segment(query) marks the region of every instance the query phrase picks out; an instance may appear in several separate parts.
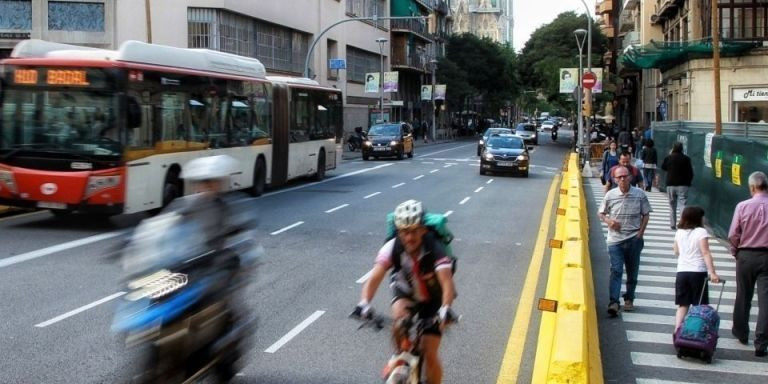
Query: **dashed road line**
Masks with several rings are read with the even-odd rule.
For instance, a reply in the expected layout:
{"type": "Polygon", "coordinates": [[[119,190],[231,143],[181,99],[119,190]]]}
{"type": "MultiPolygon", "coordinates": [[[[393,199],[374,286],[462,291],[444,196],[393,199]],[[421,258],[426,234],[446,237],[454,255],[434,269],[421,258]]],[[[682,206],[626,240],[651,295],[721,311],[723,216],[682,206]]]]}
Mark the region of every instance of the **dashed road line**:
{"type": "Polygon", "coordinates": [[[318,310],[311,315],[295,327],[280,339],[263,352],[270,353],[274,353],[294,338],[305,329],[325,313],[325,311],[318,310]]]}
{"type": "Polygon", "coordinates": [[[68,318],[104,303],[108,302],[114,299],[122,296],[127,293],[122,291],[111,295],[78,308],[63,314],[55,317],[49,320],[36,324],[34,327],[43,328],[68,318]]]}
{"type": "Polygon", "coordinates": [[[406,184],[407,183],[402,182],[404,183],[400,183],[392,186],[391,188],[396,189],[394,188],[398,188],[406,184]]]}
{"type": "Polygon", "coordinates": [[[364,199],[368,199],[377,195],[381,194],[381,192],[377,192],[370,194],[364,197],[364,199]]]}
{"type": "Polygon", "coordinates": [[[477,193],[483,190],[484,188],[485,187],[480,187],[478,188],[473,192],[477,193]]]}
{"type": "Polygon", "coordinates": [[[495,179],[490,179],[485,183],[487,184],[491,184],[494,180],[495,179]]]}
{"type": "Polygon", "coordinates": [[[276,235],[282,233],[291,229],[299,226],[305,223],[302,221],[298,221],[300,222],[297,222],[288,226],[276,231],[272,232],[271,235],[276,235]]]}
{"type": "Polygon", "coordinates": [[[6,258],[0,260],[0,268],[6,267],[45,256],[55,253],[93,243],[119,236],[123,234],[123,231],[117,231],[96,235],[41,249],[10,257],[6,258]]]}
{"type": "Polygon", "coordinates": [[[454,211],[450,210],[449,210],[445,212],[443,216],[445,216],[446,217],[451,215],[454,211]]]}
{"type": "Polygon", "coordinates": [[[343,204],[341,205],[336,207],[325,211],[325,213],[331,213],[346,207],[350,205],[348,204],[343,204]]]}
{"type": "Polygon", "coordinates": [[[424,175],[421,175],[414,177],[413,180],[418,180],[424,177],[424,175]]]}
{"type": "Polygon", "coordinates": [[[460,204],[458,205],[463,205],[472,198],[470,197],[466,197],[458,203],[460,204]]]}
{"type": "Polygon", "coordinates": [[[373,271],[373,269],[371,269],[365,274],[357,280],[356,281],[357,284],[362,284],[366,282],[370,277],[373,271]]]}
{"type": "Polygon", "coordinates": [[[435,173],[439,171],[439,169],[434,169],[429,172],[431,173],[435,173]]]}

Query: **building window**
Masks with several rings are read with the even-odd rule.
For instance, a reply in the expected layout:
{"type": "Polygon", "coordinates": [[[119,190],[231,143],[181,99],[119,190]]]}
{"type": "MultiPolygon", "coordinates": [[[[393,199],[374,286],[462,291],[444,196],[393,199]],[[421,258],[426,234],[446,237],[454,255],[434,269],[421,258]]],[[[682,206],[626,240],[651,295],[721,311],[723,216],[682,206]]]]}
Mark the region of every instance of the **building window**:
{"type": "Polygon", "coordinates": [[[192,48],[206,48],[218,50],[243,56],[253,57],[254,46],[253,41],[253,19],[229,12],[202,8],[188,8],[188,45],[192,48]]]}
{"type": "Polygon", "coordinates": [[[31,0],[0,0],[0,29],[5,30],[32,30],[32,9],[31,0]]]}
{"type": "Polygon", "coordinates": [[[256,57],[269,69],[285,72],[302,73],[303,71],[304,59],[308,52],[310,35],[287,28],[267,23],[260,21],[256,21],[255,29],[256,33],[256,57]]]}
{"type": "MultiPolygon", "coordinates": [[[[381,17],[387,16],[386,11],[386,0],[347,0],[346,5],[346,14],[353,17],[371,17],[375,14],[381,17]]],[[[386,28],[385,20],[380,20],[375,25],[381,28],[386,28]]]]}
{"type": "Polygon", "coordinates": [[[48,30],[69,31],[105,32],[105,12],[103,3],[50,1],[48,4],[48,30]]]}
{"type": "Polygon", "coordinates": [[[192,8],[188,8],[188,46],[191,48],[201,48],[218,49],[218,39],[215,33],[218,29],[216,21],[216,10],[212,9],[192,8]]]}
{"type": "Polygon", "coordinates": [[[347,45],[347,81],[353,82],[364,83],[366,74],[367,73],[380,71],[380,55],[371,53],[347,45]]]}
{"type": "Polygon", "coordinates": [[[765,1],[751,0],[719,0],[718,9],[720,20],[720,29],[721,35],[724,39],[745,40],[764,40],[768,39],[768,5],[765,1]]]}

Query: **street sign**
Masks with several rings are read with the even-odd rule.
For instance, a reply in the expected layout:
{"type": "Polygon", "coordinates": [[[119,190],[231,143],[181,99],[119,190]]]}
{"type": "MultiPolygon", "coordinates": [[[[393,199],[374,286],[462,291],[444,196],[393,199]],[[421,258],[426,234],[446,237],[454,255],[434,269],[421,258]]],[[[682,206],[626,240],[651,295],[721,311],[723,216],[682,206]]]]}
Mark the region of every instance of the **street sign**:
{"type": "Polygon", "coordinates": [[[597,78],[595,74],[592,72],[585,72],[582,76],[582,85],[584,88],[591,89],[594,87],[597,82],[597,78]]]}
{"type": "Polygon", "coordinates": [[[330,59],[329,61],[329,65],[330,69],[346,69],[346,60],[342,59],[330,59]]]}

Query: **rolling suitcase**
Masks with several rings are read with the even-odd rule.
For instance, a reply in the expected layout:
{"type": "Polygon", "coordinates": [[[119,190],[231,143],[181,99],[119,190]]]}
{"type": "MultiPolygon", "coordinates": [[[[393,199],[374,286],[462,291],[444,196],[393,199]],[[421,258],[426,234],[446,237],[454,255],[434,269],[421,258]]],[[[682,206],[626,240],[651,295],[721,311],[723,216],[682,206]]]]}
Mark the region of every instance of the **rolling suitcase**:
{"type": "Polygon", "coordinates": [[[674,347],[677,349],[677,358],[690,357],[694,357],[702,360],[707,363],[711,363],[713,355],[717,345],[720,317],[718,311],[725,284],[725,280],[721,280],[722,285],[720,295],[715,309],[709,305],[701,305],[705,289],[708,283],[708,278],[704,284],[700,298],[699,305],[691,306],[681,326],[674,335],[674,347]]]}

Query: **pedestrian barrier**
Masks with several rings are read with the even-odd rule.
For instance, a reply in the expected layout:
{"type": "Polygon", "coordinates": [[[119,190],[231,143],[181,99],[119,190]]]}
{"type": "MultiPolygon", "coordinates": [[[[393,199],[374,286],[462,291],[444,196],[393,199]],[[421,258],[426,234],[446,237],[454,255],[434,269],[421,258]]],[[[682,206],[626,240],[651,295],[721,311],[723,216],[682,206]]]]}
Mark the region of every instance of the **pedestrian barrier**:
{"type": "Polygon", "coordinates": [[[550,242],[552,253],[545,298],[557,302],[543,311],[537,346],[532,383],[586,383],[599,384],[603,383],[601,361],[597,328],[597,320],[588,243],[588,219],[577,155],[571,154],[565,165],[560,190],[554,237],[550,242]]]}

